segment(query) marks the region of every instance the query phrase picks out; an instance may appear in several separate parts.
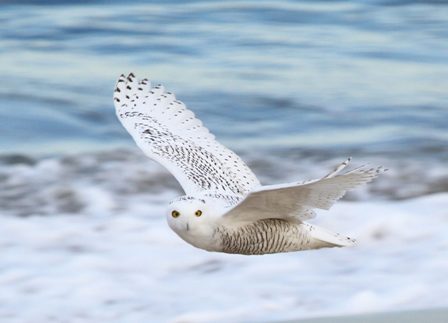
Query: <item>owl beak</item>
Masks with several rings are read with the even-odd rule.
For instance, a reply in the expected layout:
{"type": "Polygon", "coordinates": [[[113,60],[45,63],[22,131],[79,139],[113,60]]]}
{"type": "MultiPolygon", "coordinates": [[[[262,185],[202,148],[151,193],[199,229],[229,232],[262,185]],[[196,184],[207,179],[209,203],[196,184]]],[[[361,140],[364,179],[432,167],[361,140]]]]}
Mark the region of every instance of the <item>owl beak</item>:
{"type": "Polygon", "coordinates": [[[187,222],[186,226],[186,230],[189,231],[189,224],[187,222]]]}

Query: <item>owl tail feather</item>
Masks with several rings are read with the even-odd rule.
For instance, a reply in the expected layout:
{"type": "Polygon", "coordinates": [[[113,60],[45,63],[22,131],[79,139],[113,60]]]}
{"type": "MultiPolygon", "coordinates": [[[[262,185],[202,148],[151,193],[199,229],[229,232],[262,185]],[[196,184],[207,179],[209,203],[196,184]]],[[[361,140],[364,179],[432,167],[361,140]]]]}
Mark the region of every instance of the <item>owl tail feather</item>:
{"type": "Polygon", "coordinates": [[[343,236],[338,233],[335,233],[317,226],[306,223],[311,237],[310,243],[314,245],[314,248],[337,247],[348,247],[356,245],[356,240],[348,237],[343,236]]]}

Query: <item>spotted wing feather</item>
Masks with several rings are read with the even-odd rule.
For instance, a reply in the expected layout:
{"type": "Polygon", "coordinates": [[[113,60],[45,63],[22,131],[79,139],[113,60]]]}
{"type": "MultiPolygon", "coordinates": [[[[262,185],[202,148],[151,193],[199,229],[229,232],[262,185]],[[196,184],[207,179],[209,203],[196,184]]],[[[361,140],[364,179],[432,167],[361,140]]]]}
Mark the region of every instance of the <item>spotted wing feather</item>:
{"type": "Polygon", "coordinates": [[[260,185],[259,181],[243,161],[234,153],[216,141],[214,137],[202,123],[182,102],[176,99],[174,94],[166,91],[162,85],[151,87],[150,82],[146,79],[138,81],[132,73],[127,76],[121,75],[117,82],[114,94],[114,101],[118,118],[144,153],[164,166],[175,176],[187,194],[194,194],[205,190],[210,191],[241,195],[246,194],[260,185]]]}

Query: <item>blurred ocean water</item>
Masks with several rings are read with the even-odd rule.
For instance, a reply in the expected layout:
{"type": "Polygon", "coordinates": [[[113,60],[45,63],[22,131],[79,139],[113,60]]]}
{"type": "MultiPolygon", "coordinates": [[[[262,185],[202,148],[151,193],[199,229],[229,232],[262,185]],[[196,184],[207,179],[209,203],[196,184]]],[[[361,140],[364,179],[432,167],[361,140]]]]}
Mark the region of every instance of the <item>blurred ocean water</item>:
{"type": "Polygon", "coordinates": [[[130,323],[147,319],[196,321],[293,318],[299,316],[446,305],[448,285],[443,277],[447,270],[445,230],[448,220],[448,146],[448,1],[175,1],[162,1],[0,1],[0,9],[0,177],[0,214],[5,219],[0,229],[0,243],[4,256],[0,260],[0,317],[19,322],[28,319],[75,321],[84,317],[86,322],[127,316],[130,323]],[[193,110],[222,143],[240,153],[264,183],[311,179],[322,175],[350,155],[357,166],[366,162],[385,165],[390,171],[372,184],[347,196],[347,201],[332,214],[321,214],[316,223],[354,235],[362,242],[358,249],[272,256],[261,259],[205,254],[181,242],[166,226],[162,210],[166,202],[180,193],[180,187],[164,169],[142,156],[116,118],[111,97],[117,75],[129,72],[162,83],[193,110]],[[204,277],[212,291],[197,294],[205,306],[200,309],[192,298],[177,309],[171,302],[178,291],[182,297],[204,277]],[[244,295],[252,300],[243,306],[229,296],[239,292],[237,285],[251,290],[244,295]],[[134,292],[122,292],[120,280],[112,282],[120,274],[134,292]],[[67,308],[66,313],[51,313],[54,305],[67,308]],[[244,268],[239,277],[231,273],[233,267],[244,268]],[[19,312],[22,303],[30,304],[28,311],[19,312]],[[61,261],[66,264],[58,270],[51,267],[61,261]],[[95,311],[89,314],[89,304],[95,304],[95,311]],[[36,304],[35,295],[47,306],[36,304]],[[219,297],[209,298],[210,293],[221,293],[219,297]],[[121,260],[133,266],[117,265],[121,260]],[[259,287],[257,277],[265,282],[259,287]]]}
{"type": "MultiPolygon", "coordinates": [[[[15,186],[21,175],[15,169],[24,163],[36,171],[42,159],[53,157],[64,165],[64,156],[78,163],[106,152],[112,159],[95,164],[97,171],[106,172],[114,159],[121,159],[122,149],[136,151],[135,146],[114,115],[111,94],[115,80],[119,74],[130,71],[162,83],[193,109],[220,141],[240,153],[265,183],[318,176],[348,156],[352,156],[355,163],[381,163],[392,170],[381,181],[369,187],[370,195],[388,199],[399,199],[446,191],[448,187],[448,106],[448,8],[444,3],[368,1],[335,2],[317,1],[190,1],[118,2],[93,1],[79,2],[8,1],[1,4],[0,21],[5,28],[0,28],[0,70],[4,78],[0,93],[0,165],[8,193],[0,192],[0,210],[24,215],[23,205],[30,205],[21,197],[32,185],[37,193],[44,184],[27,180],[23,191],[15,186]],[[17,191],[17,199],[11,202],[9,182],[17,191]]],[[[136,160],[127,160],[128,167],[136,170],[142,154],[136,153],[136,160]]],[[[77,176],[91,178],[79,167],[77,176]]],[[[149,185],[167,187],[165,181],[149,185]]]]}
{"type": "Polygon", "coordinates": [[[244,152],[254,145],[259,149],[292,149],[309,148],[346,153],[363,152],[387,153],[390,157],[432,155],[446,159],[448,83],[448,35],[447,6],[419,2],[393,6],[378,2],[214,1],[103,2],[87,1],[85,5],[58,1],[45,5],[1,5],[0,20],[5,27],[0,30],[0,58],[2,74],[6,79],[1,88],[2,150],[26,153],[68,152],[88,146],[98,148],[130,142],[111,113],[111,91],[117,75],[129,71],[162,82],[193,109],[224,142],[237,144],[236,148],[244,152]]]}

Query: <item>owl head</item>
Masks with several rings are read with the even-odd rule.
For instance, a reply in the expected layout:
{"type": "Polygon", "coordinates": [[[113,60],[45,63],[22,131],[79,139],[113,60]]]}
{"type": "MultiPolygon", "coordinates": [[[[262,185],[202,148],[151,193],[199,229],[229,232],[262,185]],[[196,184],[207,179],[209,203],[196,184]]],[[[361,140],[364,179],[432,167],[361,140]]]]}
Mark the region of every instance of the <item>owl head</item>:
{"type": "Polygon", "coordinates": [[[209,243],[208,241],[213,233],[216,222],[217,215],[208,200],[189,196],[181,196],[170,203],[166,215],[168,224],[181,238],[194,245],[205,239],[209,243]]]}

